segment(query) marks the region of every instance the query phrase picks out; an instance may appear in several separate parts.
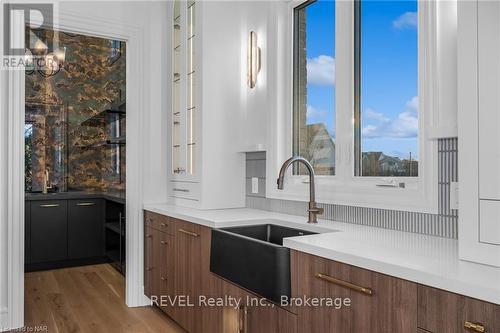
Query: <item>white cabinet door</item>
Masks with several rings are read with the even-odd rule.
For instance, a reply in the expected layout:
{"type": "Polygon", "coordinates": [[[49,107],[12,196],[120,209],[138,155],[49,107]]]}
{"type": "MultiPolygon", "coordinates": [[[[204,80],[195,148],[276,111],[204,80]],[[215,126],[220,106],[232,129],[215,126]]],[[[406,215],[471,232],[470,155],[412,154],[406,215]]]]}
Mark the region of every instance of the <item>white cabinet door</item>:
{"type": "Polygon", "coordinates": [[[459,190],[459,257],[463,259],[500,267],[500,2],[485,0],[458,0],[458,108],[460,189],[459,190]]]}
{"type": "Polygon", "coordinates": [[[500,1],[479,1],[478,12],[478,92],[479,122],[479,191],[480,199],[495,199],[500,200],[500,1]]]}
{"type": "Polygon", "coordinates": [[[495,245],[500,245],[500,201],[488,200],[480,200],[480,241],[484,243],[495,245]]]}

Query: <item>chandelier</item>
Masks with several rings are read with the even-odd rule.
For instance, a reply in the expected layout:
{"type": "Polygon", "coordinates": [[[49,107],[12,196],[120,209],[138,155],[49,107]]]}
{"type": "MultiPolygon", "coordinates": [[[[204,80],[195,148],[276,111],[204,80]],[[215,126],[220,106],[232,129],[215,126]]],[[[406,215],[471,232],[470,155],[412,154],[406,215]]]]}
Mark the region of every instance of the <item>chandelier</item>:
{"type": "Polygon", "coordinates": [[[66,48],[62,47],[56,48],[53,52],[49,52],[46,44],[36,37],[36,41],[30,47],[25,49],[25,75],[32,75],[36,73],[45,78],[51,77],[59,73],[63,66],[65,60],[66,48]]]}

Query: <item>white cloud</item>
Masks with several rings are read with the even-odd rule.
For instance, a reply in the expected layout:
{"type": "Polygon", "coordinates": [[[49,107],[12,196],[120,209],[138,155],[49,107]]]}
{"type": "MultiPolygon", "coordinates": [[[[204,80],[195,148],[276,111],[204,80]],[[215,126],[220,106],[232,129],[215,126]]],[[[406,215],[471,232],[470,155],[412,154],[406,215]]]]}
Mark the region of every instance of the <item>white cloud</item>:
{"type": "Polygon", "coordinates": [[[406,102],[406,107],[408,111],[412,111],[413,112],[418,113],[419,102],[418,97],[419,96],[414,96],[413,98],[406,102]]]}
{"type": "Polygon", "coordinates": [[[335,85],[335,58],[327,55],[321,55],[312,59],[307,59],[307,77],[308,83],[318,85],[335,85]]]}
{"type": "Polygon", "coordinates": [[[371,119],[384,122],[391,120],[384,115],[384,114],[377,112],[370,108],[367,108],[364,112],[364,116],[369,119],[371,119]]]}
{"type": "Polygon", "coordinates": [[[414,97],[405,103],[406,110],[398,114],[398,116],[394,119],[390,119],[383,114],[367,108],[364,112],[366,117],[375,121],[377,123],[366,125],[362,130],[362,135],[367,138],[414,138],[418,136],[418,97],[414,97]]]}
{"type": "Polygon", "coordinates": [[[392,22],[394,28],[402,30],[403,29],[412,28],[416,28],[418,23],[418,17],[417,12],[405,12],[405,13],[401,15],[396,19],[392,22]]]}

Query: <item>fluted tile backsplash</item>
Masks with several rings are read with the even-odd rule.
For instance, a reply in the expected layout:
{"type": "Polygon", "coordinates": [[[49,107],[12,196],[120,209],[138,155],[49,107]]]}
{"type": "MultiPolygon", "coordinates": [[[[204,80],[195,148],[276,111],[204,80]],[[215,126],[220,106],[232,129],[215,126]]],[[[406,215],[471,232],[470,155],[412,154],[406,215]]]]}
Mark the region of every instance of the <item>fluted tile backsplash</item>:
{"type": "MultiPolygon", "coordinates": [[[[457,149],[458,141],[455,137],[450,139],[440,139],[438,145],[439,171],[438,179],[439,183],[439,214],[432,214],[350,206],[330,204],[319,204],[326,209],[322,218],[330,220],[367,225],[377,227],[411,232],[456,239],[458,233],[457,226],[458,214],[456,210],[450,209],[449,201],[450,193],[450,183],[458,181],[458,153],[457,149]]],[[[246,168],[246,203],[247,207],[298,215],[306,215],[306,202],[272,199],[265,198],[266,166],[266,155],[262,152],[256,153],[247,153],[246,168]],[[257,177],[259,181],[259,193],[251,194],[251,177],[257,177]]]]}

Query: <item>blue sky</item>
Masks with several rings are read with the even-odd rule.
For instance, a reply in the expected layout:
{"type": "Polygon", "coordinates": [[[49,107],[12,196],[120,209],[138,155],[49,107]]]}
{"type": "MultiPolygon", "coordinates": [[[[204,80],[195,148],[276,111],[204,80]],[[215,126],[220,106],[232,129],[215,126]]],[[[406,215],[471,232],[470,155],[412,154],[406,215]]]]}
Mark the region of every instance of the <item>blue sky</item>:
{"type": "MultiPolygon", "coordinates": [[[[417,44],[417,1],[363,1],[362,8],[362,114],[363,151],[382,151],[388,154],[407,158],[411,152],[413,158],[418,158],[418,149],[417,132],[418,128],[417,67],[418,63],[417,44]]],[[[321,0],[307,7],[308,109],[308,123],[324,122],[332,135],[335,136],[335,38],[334,29],[335,1],[321,0]]]]}

